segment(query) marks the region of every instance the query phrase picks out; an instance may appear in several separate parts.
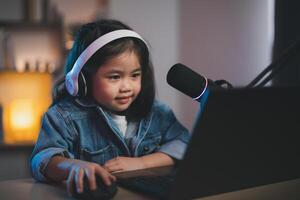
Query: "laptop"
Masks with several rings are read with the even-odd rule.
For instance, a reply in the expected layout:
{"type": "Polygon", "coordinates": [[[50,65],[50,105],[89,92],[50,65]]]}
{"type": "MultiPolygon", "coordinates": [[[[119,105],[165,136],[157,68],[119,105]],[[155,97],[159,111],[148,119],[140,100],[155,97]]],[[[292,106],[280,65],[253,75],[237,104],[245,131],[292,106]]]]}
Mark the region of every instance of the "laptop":
{"type": "Polygon", "coordinates": [[[166,175],[170,187],[164,187],[164,191],[159,191],[158,198],[181,199],[188,199],[204,197],[243,189],[300,178],[300,87],[279,88],[269,87],[270,88],[250,89],[240,89],[216,90],[210,91],[205,107],[201,114],[195,121],[195,127],[192,133],[192,137],[183,160],[176,169],[175,177],[166,175]]]}

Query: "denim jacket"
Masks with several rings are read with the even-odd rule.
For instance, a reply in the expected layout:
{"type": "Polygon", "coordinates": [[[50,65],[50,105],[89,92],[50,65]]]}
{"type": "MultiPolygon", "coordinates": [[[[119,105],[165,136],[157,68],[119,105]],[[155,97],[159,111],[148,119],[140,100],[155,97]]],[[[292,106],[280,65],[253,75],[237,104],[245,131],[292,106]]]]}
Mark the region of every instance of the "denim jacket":
{"type": "Polygon", "coordinates": [[[43,116],[42,125],[37,142],[33,151],[31,158],[31,171],[34,178],[40,181],[45,181],[46,179],[44,172],[50,159],[55,155],[61,155],[68,158],[73,158],[98,163],[102,165],[107,161],[117,156],[138,157],[156,152],[162,152],[177,160],[182,159],[189,139],[189,131],[180,124],[169,107],[159,101],[155,101],[150,114],[145,118],[140,120],[136,136],[132,140],[133,145],[128,146],[125,141],[116,124],[111,117],[105,110],[98,106],[80,99],[65,99],[51,107],[43,116]]]}

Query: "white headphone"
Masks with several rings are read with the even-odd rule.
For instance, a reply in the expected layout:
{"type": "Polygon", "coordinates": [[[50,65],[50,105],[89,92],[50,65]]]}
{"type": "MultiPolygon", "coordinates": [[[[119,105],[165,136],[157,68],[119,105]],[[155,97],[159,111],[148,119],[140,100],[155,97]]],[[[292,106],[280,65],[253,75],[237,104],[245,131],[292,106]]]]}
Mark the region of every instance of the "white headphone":
{"type": "MultiPolygon", "coordinates": [[[[81,74],[81,70],[86,62],[87,62],[89,58],[91,58],[94,53],[105,45],[117,39],[123,38],[126,37],[132,37],[137,38],[144,42],[149,50],[148,44],[145,41],[140,35],[133,31],[125,29],[121,29],[123,30],[118,30],[107,33],[97,39],[88,46],[80,55],[77,59],[72,69],[68,72],[66,76],[65,81],[66,88],[69,94],[73,96],[77,96],[79,89],[78,84],[78,80],[79,74],[82,76],[84,83],[86,83],[86,82],[82,73],[81,74]]],[[[86,84],[85,84],[85,94],[87,90],[86,84]]]]}

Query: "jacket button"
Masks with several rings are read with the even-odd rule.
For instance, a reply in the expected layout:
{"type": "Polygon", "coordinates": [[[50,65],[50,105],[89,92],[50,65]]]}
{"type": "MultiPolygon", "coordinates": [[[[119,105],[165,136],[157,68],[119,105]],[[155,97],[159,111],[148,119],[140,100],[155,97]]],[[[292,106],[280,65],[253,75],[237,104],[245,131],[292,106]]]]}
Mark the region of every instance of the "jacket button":
{"type": "Polygon", "coordinates": [[[144,151],[148,151],[149,149],[150,148],[146,146],[145,148],[144,146],[144,151]]]}

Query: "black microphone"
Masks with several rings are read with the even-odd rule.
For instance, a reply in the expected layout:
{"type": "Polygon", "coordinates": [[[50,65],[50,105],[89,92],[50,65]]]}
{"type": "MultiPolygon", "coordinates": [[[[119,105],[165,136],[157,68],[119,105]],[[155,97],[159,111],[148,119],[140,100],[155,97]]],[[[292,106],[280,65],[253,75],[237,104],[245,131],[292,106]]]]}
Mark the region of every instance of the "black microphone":
{"type": "Polygon", "coordinates": [[[169,71],[168,70],[167,79],[168,84],[187,95],[191,97],[199,102],[201,102],[202,97],[206,96],[208,92],[208,88],[211,89],[215,89],[220,88],[222,87],[216,84],[211,80],[205,77],[198,74],[184,65],[179,63],[173,65],[169,71]]]}

